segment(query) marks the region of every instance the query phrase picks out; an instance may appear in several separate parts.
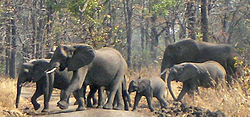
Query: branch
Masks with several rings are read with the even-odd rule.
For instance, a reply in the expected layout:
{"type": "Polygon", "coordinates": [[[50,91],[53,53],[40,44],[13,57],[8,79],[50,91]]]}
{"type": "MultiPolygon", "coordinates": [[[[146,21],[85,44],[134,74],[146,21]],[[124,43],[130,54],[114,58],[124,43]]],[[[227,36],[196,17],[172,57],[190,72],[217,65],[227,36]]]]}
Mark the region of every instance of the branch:
{"type": "Polygon", "coordinates": [[[82,10],[79,5],[79,11],[82,13],[85,11],[88,5],[88,2],[91,0],[87,0],[84,4],[82,10]]]}

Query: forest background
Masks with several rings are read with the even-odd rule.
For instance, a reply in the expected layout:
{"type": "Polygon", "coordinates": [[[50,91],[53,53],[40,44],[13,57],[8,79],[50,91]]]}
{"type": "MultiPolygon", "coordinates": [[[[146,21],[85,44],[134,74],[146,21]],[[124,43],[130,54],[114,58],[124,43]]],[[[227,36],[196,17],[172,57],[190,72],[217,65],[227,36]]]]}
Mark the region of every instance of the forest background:
{"type": "Polygon", "coordinates": [[[126,59],[128,64],[131,69],[138,70],[142,68],[154,65],[158,66],[161,62],[164,50],[167,45],[182,39],[188,38],[216,43],[223,43],[230,44],[239,50],[244,60],[249,60],[249,48],[250,43],[249,36],[249,0],[0,0],[0,7],[0,73],[15,78],[17,74],[20,64],[29,60],[46,57],[48,52],[52,51],[58,44],[85,43],[91,45],[96,49],[106,46],[113,47],[119,50],[126,59]]]}

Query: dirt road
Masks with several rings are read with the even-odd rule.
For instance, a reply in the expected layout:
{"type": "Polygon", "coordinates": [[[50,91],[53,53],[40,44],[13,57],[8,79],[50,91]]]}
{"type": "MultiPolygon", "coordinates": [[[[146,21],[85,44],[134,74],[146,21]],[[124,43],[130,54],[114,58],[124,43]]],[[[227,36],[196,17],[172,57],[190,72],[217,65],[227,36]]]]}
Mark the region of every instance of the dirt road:
{"type": "MultiPolygon", "coordinates": [[[[27,112],[27,114],[32,116],[49,117],[59,117],[63,116],[68,117],[83,117],[81,116],[88,117],[151,117],[156,116],[152,113],[147,111],[148,110],[143,111],[143,109],[139,112],[128,111],[114,110],[110,110],[91,108],[87,108],[86,110],[82,111],[76,111],[74,110],[78,107],[77,106],[72,104],[75,102],[75,99],[71,97],[70,100],[70,105],[68,109],[64,110],[59,109],[56,105],[59,99],[59,91],[54,91],[50,102],[50,109],[49,113],[41,113],[41,111],[43,104],[43,97],[42,95],[39,99],[38,97],[38,101],[41,105],[41,108],[37,111],[33,111],[35,110],[31,107],[31,104],[27,104],[30,106],[26,107],[25,112],[27,112]]],[[[21,96],[29,100],[30,100],[34,92],[35,91],[33,87],[23,87],[22,93],[21,96]]]]}

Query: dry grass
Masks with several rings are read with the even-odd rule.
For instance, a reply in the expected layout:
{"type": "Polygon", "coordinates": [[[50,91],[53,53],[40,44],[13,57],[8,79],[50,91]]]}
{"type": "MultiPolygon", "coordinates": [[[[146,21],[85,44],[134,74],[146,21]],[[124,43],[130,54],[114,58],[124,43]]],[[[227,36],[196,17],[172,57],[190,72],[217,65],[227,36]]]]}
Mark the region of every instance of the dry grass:
{"type": "MultiPolygon", "coordinates": [[[[250,111],[250,107],[249,96],[246,95],[250,92],[249,86],[250,87],[249,83],[250,83],[249,71],[245,71],[247,72],[243,78],[245,82],[241,85],[234,85],[235,88],[230,90],[224,89],[214,90],[216,89],[208,89],[200,88],[200,95],[195,95],[194,99],[185,94],[183,101],[184,102],[190,105],[203,107],[212,111],[220,110],[224,112],[227,116],[239,116],[246,117],[249,115],[250,111]]],[[[15,108],[16,88],[16,80],[15,80],[8,78],[1,77],[0,82],[0,116],[11,116],[15,115],[20,116],[26,116],[20,113],[23,111],[15,108]]],[[[150,68],[145,68],[140,71],[142,72],[136,72],[130,71],[127,75],[130,81],[136,78],[140,75],[139,74],[143,77],[145,77],[150,78],[154,76],[158,76],[159,78],[159,72],[160,74],[159,68],[149,67],[150,68]]],[[[145,113],[150,112],[148,108],[147,107],[146,99],[143,97],[139,105],[138,111],[144,112],[145,113]]],[[[20,108],[31,107],[32,107],[30,100],[31,99],[26,99],[21,96],[20,99],[20,108]]],[[[181,85],[182,84],[173,82],[172,86],[175,93],[177,95],[180,90],[181,85]]],[[[159,105],[158,101],[154,98],[153,106],[157,108],[159,105]]],[[[169,101],[173,101],[172,97],[168,93],[167,100],[169,101]]],[[[133,93],[131,98],[133,102],[135,93],[133,93]]]]}
{"type": "MultiPolygon", "coordinates": [[[[16,91],[16,84],[17,80],[3,77],[1,77],[0,84],[0,94],[1,92],[0,99],[0,115],[1,117],[4,116],[26,116],[24,115],[23,115],[21,111],[15,108],[16,91]]],[[[20,102],[24,102],[25,105],[25,101],[26,102],[28,102],[29,101],[21,97],[20,100],[20,102]]],[[[20,105],[20,106],[24,106],[24,105],[20,105]]]]}
{"type": "MultiPolygon", "coordinates": [[[[187,104],[190,105],[197,106],[208,109],[212,111],[222,110],[227,116],[238,116],[245,117],[249,116],[250,110],[250,105],[249,98],[248,94],[250,93],[250,84],[249,67],[245,72],[246,74],[241,78],[245,80],[244,81],[241,85],[237,84],[236,83],[233,87],[235,88],[229,90],[229,89],[225,88],[213,89],[200,88],[200,95],[196,94],[195,94],[194,98],[193,98],[186,94],[183,99],[182,101],[187,104]]],[[[130,81],[133,79],[138,78],[139,75],[146,78],[150,78],[154,76],[159,76],[160,71],[159,68],[152,68],[153,67],[146,69],[147,68],[142,69],[141,72],[135,73],[137,72],[131,72],[128,75],[130,81]]],[[[181,83],[173,82],[172,83],[172,87],[174,92],[176,96],[178,95],[181,89],[182,85],[181,83]]],[[[147,109],[147,103],[145,98],[141,98],[143,99],[140,101],[138,110],[141,111],[145,111],[145,110],[149,112],[149,109],[147,109]]],[[[153,103],[154,107],[160,106],[159,105],[158,101],[154,98],[153,103]]],[[[168,91],[167,99],[168,101],[172,101],[173,100],[169,92],[168,91]]],[[[131,97],[133,102],[135,94],[135,93],[133,93],[131,97]]]]}

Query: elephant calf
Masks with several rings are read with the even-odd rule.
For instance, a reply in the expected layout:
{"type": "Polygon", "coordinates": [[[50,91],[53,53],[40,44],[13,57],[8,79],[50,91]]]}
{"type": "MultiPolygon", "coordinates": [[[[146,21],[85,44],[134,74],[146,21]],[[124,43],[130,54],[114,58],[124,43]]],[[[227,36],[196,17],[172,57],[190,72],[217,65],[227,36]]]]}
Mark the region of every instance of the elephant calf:
{"type": "Polygon", "coordinates": [[[129,93],[137,91],[136,92],[136,94],[134,104],[133,110],[136,110],[139,102],[142,96],[145,96],[147,100],[149,108],[152,111],[154,111],[154,108],[153,108],[151,103],[152,99],[152,97],[156,97],[159,101],[161,105],[162,109],[163,108],[167,107],[167,104],[164,98],[164,96],[166,92],[166,88],[165,83],[161,78],[155,77],[154,77],[150,79],[145,79],[147,78],[142,79],[140,76],[138,79],[134,80],[131,81],[129,85],[129,90],[128,88],[129,93]]]}
{"type": "Polygon", "coordinates": [[[220,83],[222,80],[223,84],[225,84],[225,80],[226,72],[223,66],[217,62],[215,61],[206,61],[208,62],[200,63],[195,63],[187,62],[175,65],[171,68],[170,67],[170,71],[167,82],[170,93],[174,99],[174,100],[179,101],[183,98],[186,93],[192,93],[196,90],[199,94],[199,88],[198,90],[199,85],[201,87],[207,88],[212,87],[217,87],[220,83]],[[177,99],[175,97],[171,87],[171,81],[174,81],[172,80],[183,82],[183,87],[177,99]]]}

